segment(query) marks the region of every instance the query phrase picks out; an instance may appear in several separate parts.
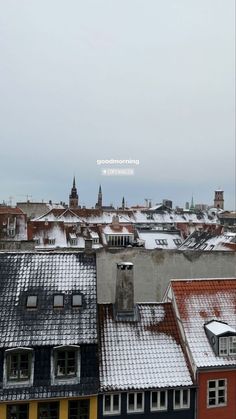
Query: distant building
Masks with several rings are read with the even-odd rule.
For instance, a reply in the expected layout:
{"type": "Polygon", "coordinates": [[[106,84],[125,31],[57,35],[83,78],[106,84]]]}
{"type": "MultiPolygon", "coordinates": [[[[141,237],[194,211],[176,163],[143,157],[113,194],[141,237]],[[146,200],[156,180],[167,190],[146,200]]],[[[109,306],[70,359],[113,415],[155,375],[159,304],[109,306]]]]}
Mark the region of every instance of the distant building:
{"type": "Polygon", "coordinates": [[[76,186],[75,181],[75,176],[73,179],[73,184],[70,195],[69,196],[69,208],[78,208],[79,200],[79,199],[76,186]]]}
{"type": "Polygon", "coordinates": [[[224,191],[220,189],[215,191],[214,203],[214,207],[218,209],[222,209],[223,211],[224,207],[224,191]]]}

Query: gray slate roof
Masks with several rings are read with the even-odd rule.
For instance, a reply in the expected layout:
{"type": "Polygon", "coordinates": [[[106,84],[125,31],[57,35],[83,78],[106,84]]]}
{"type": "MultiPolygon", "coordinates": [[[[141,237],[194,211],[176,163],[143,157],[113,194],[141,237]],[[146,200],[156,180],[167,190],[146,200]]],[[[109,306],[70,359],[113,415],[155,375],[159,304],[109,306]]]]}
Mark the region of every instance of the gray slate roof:
{"type": "Polygon", "coordinates": [[[97,343],[96,310],[96,265],[94,257],[76,253],[0,253],[0,306],[1,310],[0,325],[0,347],[35,346],[56,345],[87,344],[97,343]],[[83,294],[83,308],[71,308],[71,295],[74,291],[83,294]],[[64,293],[65,306],[61,309],[53,309],[53,296],[60,293],[64,293]],[[38,309],[26,309],[26,299],[28,295],[38,295],[38,309]]]}

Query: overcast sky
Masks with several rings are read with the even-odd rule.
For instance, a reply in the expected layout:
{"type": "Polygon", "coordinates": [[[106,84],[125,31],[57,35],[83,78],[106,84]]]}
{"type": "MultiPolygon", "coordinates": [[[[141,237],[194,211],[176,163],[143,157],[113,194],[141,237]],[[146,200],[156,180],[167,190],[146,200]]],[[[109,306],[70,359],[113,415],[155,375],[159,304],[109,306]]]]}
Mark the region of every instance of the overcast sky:
{"type": "Polygon", "coordinates": [[[0,0],[0,140],[1,144],[0,181],[0,202],[12,196],[13,202],[25,200],[27,195],[31,195],[33,200],[67,201],[72,179],[75,173],[81,205],[95,205],[98,187],[102,183],[104,203],[120,204],[123,194],[128,205],[143,203],[145,198],[152,198],[154,204],[165,198],[173,199],[175,205],[184,205],[193,195],[195,203],[213,203],[214,190],[220,187],[225,191],[225,205],[229,210],[235,207],[234,52],[234,0],[6,0],[0,0]],[[124,165],[118,168],[133,168],[134,176],[105,176],[101,170],[115,167],[111,165],[97,165],[97,159],[139,159],[139,165],[124,165]]]}

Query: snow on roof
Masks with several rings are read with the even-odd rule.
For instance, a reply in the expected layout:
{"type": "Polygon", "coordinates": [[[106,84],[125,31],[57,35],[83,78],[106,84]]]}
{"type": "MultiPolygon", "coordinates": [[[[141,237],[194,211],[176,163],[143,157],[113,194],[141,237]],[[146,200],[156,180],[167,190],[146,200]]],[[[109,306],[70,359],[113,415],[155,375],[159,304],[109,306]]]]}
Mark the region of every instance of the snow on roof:
{"type": "Polygon", "coordinates": [[[212,321],[204,326],[206,328],[214,334],[214,335],[219,336],[229,332],[232,333],[236,334],[236,330],[232,328],[232,327],[225,323],[217,321],[212,321]]]}
{"type": "Polygon", "coordinates": [[[0,253],[0,302],[1,312],[0,335],[0,346],[10,348],[20,346],[56,345],[67,345],[85,343],[97,343],[96,308],[96,267],[95,258],[76,253],[0,253]],[[71,304],[71,296],[73,292],[81,293],[83,297],[83,305],[79,312],[72,309],[71,304]],[[53,308],[53,296],[57,293],[63,293],[65,302],[64,308],[57,311],[53,308]],[[26,298],[30,295],[38,295],[38,305],[36,310],[26,310],[26,298]]]}
{"type": "Polygon", "coordinates": [[[236,295],[236,278],[231,279],[192,280],[178,281],[180,280],[171,281],[171,289],[173,293],[188,345],[192,355],[194,362],[197,367],[236,365],[236,361],[235,357],[224,357],[215,355],[215,354],[209,342],[204,329],[204,325],[211,320],[215,320],[224,322],[230,325],[234,330],[236,327],[235,297],[236,295]]]}
{"type": "Polygon", "coordinates": [[[116,227],[112,226],[113,225],[110,225],[103,227],[102,230],[105,235],[133,235],[133,230],[132,226],[124,226],[120,225],[116,227]]]}
{"type": "Polygon", "coordinates": [[[136,322],[116,322],[113,318],[113,308],[111,304],[99,305],[100,336],[101,342],[100,376],[101,391],[111,391],[133,389],[162,388],[166,387],[187,386],[192,385],[192,380],[182,351],[176,323],[170,303],[163,303],[161,304],[138,304],[138,308],[140,316],[140,320],[136,322]]]}
{"type": "Polygon", "coordinates": [[[175,249],[179,247],[179,245],[177,241],[180,241],[180,245],[182,243],[182,239],[180,235],[177,233],[171,233],[166,231],[150,230],[145,231],[141,230],[137,230],[138,235],[139,239],[143,240],[145,243],[145,248],[148,249],[162,248],[165,249],[175,249]],[[167,243],[165,244],[161,244],[164,239],[167,243]],[[160,242],[158,241],[161,240],[160,242]]]}

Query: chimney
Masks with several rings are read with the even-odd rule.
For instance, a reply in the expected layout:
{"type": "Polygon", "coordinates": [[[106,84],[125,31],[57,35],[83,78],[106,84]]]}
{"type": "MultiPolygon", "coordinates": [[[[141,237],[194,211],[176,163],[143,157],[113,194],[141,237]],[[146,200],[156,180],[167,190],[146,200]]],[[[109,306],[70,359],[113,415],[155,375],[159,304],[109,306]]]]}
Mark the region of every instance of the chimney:
{"type": "Polygon", "coordinates": [[[92,243],[93,245],[92,239],[85,238],[84,240],[85,242],[85,252],[89,251],[88,252],[92,251],[92,243]]]}
{"type": "Polygon", "coordinates": [[[137,308],[134,304],[134,288],[133,267],[133,263],[129,262],[121,262],[117,264],[116,292],[115,305],[115,313],[117,321],[138,321],[137,314],[137,308]]]}

